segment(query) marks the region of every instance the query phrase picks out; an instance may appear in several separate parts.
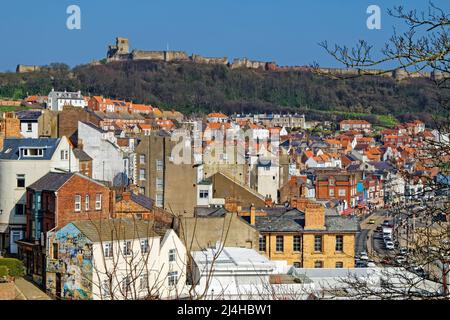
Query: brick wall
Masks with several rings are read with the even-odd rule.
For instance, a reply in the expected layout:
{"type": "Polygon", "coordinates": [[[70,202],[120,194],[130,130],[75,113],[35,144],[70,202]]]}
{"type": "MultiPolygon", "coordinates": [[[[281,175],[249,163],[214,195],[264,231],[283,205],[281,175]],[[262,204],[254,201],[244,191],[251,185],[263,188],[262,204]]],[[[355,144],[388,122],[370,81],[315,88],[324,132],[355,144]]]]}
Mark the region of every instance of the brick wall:
{"type": "Polygon", "coordinates": [[[57,227],[62,227],[71,221],[82,220],[106,218],[110,216],[110,192],[108,187],[99,184],[77,175],[75,175],[58,191],[57,206],[57,227]],[[95,204],[96,194],[102,194],[102,203],[101,210],[95,210],[95,204]],[[81,195],[81,212],[75,212],[75,195],[81,195]],[[89,194],[89,210],[85,210],[85,196],[89,194]]]}
{"type": "Polygon", "coordinates": [[[98,125],[99,121],[97,117],[81,108],[65,106],[63,111],[58,114],[58,137],[67,136],[75,146],[78,143],[76,134],[78,129],[78,122],[81,121],[86,122],[90,122],[98,125]]]}
{"type": "Polygon", "coordinates": [[[20,121],[13,112],[8,112],[3,114],[3,118],[1,119],[0,120],[0,132],[4,134],[5,138],[18,138],[22,137],[21,133],[20,132],[20,121]]]}

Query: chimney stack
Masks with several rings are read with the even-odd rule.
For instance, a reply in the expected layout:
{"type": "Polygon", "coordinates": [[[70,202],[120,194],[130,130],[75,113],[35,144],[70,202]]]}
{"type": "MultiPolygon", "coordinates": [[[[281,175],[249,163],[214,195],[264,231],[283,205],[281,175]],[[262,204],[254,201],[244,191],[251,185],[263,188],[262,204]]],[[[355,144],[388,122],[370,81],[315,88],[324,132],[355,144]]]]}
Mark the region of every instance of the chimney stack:
{"type": "Polygon", "coordinates": [[[123,192],[122,195],[122,199],[125,201],[130,201],[131,199],[131,192],[127,191],[125,192],[123,192]]]}
{"type": "Polygon", "coordinates": [[[324,230],[326,229],[325,222],[325,208],[322,204],[310,202],[305,205],[305,210],[303,210],[305,215],[305,222],[304,229],[307,230],[324,230]]]}

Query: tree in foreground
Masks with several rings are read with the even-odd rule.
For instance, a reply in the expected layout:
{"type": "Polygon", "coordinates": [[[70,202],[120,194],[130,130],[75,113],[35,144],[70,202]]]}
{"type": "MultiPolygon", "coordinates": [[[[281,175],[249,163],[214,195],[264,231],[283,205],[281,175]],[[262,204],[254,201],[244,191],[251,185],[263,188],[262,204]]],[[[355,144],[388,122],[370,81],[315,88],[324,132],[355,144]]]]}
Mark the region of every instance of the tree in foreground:
{"type": "MultiPolygon", "coordinates": [[[[406,31],[402,33],[395,32],[378,54],[370,44],[361,39],[354,48],[338,45],[330,46],[326,41],[320,44],[329,54],[346,67],[356,69],[359,77],[397,72],[413,78],[428,73],[432,76],[429,79],[435,89],[434,98],[439,107],[433,115],[435,126],[433,137],[418,139],[414,138],[413,158],[410,163],[394,162],[406,186],[416,186],[397,196],[402,199],[400,203],[389,210],[394,219],[397,241],[405,246],[408,253],[400,268],[390,268],[381,287],[374,287],[369,280],[356,277],[348,277],[342,280],[348,289],[336,296],[353,298],[406,299],[448,299],[448,266],[450,261],[449,197],[450,175],[449,164],[450,154],[449,136],[450,60],[450,15],[430,1],[427,12],[407,10],[399,6],[388,11],[389,15],[400,20],[406,27],[406,31]]],[[[383,259],[387,265],[396,263],[394,255],[377,256],[373,258],[383,259]]],[[[333,76],[339,80],[344,77],[333,76]]]]}

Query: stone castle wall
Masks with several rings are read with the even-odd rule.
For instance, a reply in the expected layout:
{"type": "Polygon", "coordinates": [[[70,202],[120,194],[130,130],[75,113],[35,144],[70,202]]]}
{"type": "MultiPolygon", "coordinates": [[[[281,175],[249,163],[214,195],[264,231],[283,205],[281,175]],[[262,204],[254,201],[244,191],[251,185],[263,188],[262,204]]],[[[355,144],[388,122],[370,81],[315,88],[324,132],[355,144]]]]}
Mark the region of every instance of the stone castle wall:
{"type": "Polygon", "coordinates": [[[204,57],[200,55],[196,54],[194,54],[191,56],[191,60],[195,63],[212,64],[217,64],[228,65],[228,58],[226,57],[221,57],[223,58],[217,57],[204,57]]]}
{"type": "MultiPolygon", "coordinates": [[[[450,75],[445,75],[441,72],[431,72],[409,73],[403,69],[385,72],[385,70],[360,70],[349,68],[314,68],[306,66],[278,66],[275,62],[257,61],[244,58],[235,58],[230,64],[227,57],[206,57],[196,54],[189,56],[183,51],[148,51],[134,50],[128,54],[129,43],[127,38],[116,38],[116,46],[109,46],[107,57],[108,62],[118,61],[141,60],[152,60],[169,62],[184,61],[191,61],[195,63],[206,64],[215,64],[226,65],[233,69],[244,68],[267,71],[282,72],[292,71],[311,72],[316,72],[327,75],[343,76],[354,77],[364,75],[375,75],[392,78],[398,81],[410,78],[429,78],[433,80],[440,80],[450,75]]],[[[34,66],[23,66],[21,70],[24,72],[34,71],[34,66]]]]}
{"type": "Polygon", "coordinates": [[[41,68],[40,66],[32,65],[23,65],[19,64],[16,69],[16,72],[19,73],[23,73],[36,72],[41,70],[41,68]]]}

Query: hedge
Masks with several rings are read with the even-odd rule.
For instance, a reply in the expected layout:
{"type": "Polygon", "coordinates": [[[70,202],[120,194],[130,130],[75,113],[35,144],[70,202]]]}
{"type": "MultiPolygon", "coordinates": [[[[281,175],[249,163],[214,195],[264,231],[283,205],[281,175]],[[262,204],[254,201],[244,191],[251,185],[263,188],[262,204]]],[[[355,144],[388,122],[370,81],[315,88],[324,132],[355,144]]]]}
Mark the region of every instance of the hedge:
{"type": "Polygon", "coordinates": [[[3,266],[7,267],[9,275],[13,277],[22,277],[24,274],[24,267],[22,261],[12,258],[0,258],[0,267],[3,266]]]}
{"type": "Polygon", "coordinates": [[[10,274],[9,273],[8,267],[4,266],[0,266],[0,278],[6,277],[10,274]]]}

